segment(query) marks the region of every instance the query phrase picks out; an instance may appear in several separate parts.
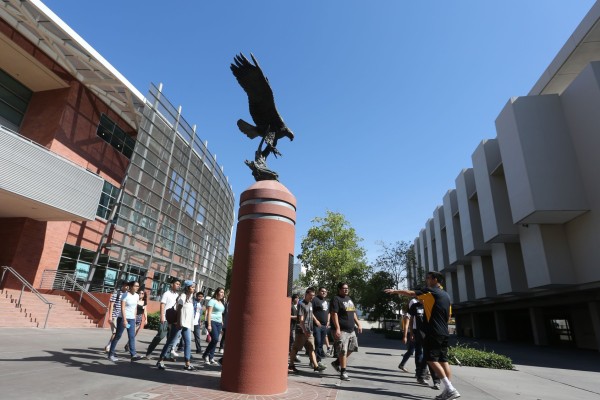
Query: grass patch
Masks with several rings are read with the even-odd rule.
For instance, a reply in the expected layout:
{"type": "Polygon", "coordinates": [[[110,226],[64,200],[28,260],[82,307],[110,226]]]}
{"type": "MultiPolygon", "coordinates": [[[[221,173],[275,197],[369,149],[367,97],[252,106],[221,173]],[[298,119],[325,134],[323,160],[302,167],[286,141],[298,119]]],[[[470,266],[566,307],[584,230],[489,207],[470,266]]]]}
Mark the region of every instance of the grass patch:
{"type": "Polygon", "coordinates": [[[512,361],[509,357],[504,356],[491,351],[480,350],[468,347],[468,345],[457,343],[458,345],[450,347],[448,356],[450,364],[457,365],[486,368],[511,370],[514,369],[512,361]]]}

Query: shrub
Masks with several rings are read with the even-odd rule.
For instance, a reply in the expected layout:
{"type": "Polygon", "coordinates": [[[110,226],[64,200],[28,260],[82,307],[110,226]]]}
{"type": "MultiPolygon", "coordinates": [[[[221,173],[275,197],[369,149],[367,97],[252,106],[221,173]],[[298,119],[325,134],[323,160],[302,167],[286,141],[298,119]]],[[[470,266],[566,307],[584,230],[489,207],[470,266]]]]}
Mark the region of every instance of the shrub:
{"type": "Polygon", "coordinates": [[[147,316],[147,323],[144,329],[157,330],[160,324],[160,312],[158,311],[153,313],[149,313],[147,316]]]}
{"type": "Polygon", "coordinates": [[[457,343],[457,345],[449,347],[448,359],[449,357],[449,364],[476,367],[513,370],[514,367],[510,358],[491,351],[480,350],[471,348],[464,344],[457,343]]]}

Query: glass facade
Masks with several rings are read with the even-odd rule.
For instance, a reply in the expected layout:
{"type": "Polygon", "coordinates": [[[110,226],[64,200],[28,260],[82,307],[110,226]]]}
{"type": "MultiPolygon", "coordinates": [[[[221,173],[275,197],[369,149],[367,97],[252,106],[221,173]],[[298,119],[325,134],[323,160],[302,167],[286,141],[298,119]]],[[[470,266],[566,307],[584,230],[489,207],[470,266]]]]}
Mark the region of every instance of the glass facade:
{"type": "MultiPolygon", "coordinates": [[[[193,129],[157,88],[153,86],[147,100],[127,174],[117,206],[116,224],[106,230],[107,236],[101,245],[100,254],[116,265],[135,267],[145,277],[152,277],[151,297],[157,298],[172,278],[193,279],[202,287],[213,289],[224,284],[229,244],[234,221],[234,197],[233,192],[223,172],[193,129]]],[[[100,284],[106,274],[99,262],[93,277],[93,286],[100,284]]],[[[120,276],[125,270],[121,267],[116,269],[120,276]]]]}
{"type": "Polygon", "coordinates": [[[0,124],[14,131],[18,131],[24,115],[32,95],[32,91],[1,69],[0,70],[0,124]]]}

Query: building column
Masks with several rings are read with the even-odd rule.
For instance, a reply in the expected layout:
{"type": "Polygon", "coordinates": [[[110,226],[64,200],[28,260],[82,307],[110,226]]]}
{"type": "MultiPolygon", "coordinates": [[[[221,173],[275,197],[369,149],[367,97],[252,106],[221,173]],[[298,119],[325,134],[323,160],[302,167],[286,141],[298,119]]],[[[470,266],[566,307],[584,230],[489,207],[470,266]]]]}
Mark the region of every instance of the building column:
{"type": "Polygon", "coordinates": [[[600,351],[600,302],[589,302],[588,305],[590,316],[590,321],[591,321],[595,337],[596,345],[597,350],[600,351]]]}
{"type": "Polygon", "coordinates": [[[529,308],[530,318],[534,340],[534,344],[540,346],[548,345],[548,333],[544,322],[542,308],[531,307],[533,308],[529,308]]]}
{"type": "Polygon", "coordinates": [[[504,313],[499,311],[494,311],[494,316],[496,328],[496,340],[500,342],[507,341],[507,337],[506,320],[504,313]]]}

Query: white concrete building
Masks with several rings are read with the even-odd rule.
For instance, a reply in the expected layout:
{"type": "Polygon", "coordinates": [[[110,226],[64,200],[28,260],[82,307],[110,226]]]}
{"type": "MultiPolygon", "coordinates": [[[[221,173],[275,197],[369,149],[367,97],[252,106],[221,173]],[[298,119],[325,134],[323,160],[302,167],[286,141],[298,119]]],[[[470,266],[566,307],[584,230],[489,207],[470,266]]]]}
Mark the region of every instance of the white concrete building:
{"type": "MultiPolygon", "coordinates": [[[[496,138],[483,140],[472,155],[472,166],[457,173],[456,187],[448,191],[414,242],[417,265],[427,271],[439,271],[446,275],[445,285],[453,300],[458,334],[472,337],[532,342],[539,345],[563,345],[600,350],[600,44],[600,3],[596,3],[527,96],[511,98],[496,118],[496,138]]],[[[414,269],[408,277],[418,276],[414,269]]]]}

